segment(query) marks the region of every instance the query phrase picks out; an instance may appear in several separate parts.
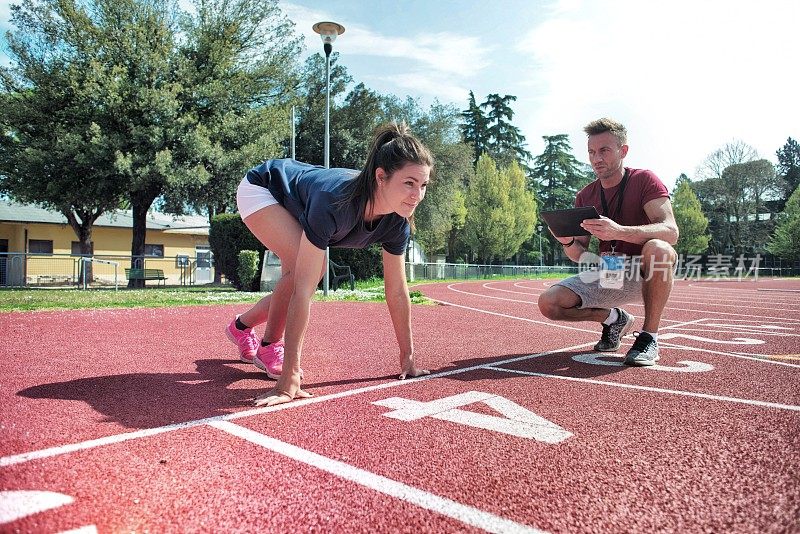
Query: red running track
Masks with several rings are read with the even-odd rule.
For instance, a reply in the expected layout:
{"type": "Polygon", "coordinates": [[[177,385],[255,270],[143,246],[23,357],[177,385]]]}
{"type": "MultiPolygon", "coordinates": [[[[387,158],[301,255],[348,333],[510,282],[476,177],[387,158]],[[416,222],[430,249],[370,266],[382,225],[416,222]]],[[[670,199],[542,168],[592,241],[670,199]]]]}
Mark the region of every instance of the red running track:
{"type": "MultiPolygon", "coordinates": [[[[662,323],[660,366],[648,369],[622,367],[622,354],[598,355],[590,351],[600,330],[591,323],[555,324],[543,318],[534,302],[551,281],[529,280],[417,285],[440,305],[413,307],[417,357],[435,373],[424,379],[396,381],[398,353],[385,305],[380,304],[315,302],[303,360],[307,387],[316,397],[275,408],[252,408],[252,398],[273,383],[253,367],[239,362],[222,329],[246,305],[0,314],[3,341],[0,370],[0,532],[280,532],[300,530],[326,532],[795,532],[800,531],[800,302],[800,282],[763,279],[757,282],[678,282],[662,323]]],[[[641,306],[629,306],[630,312],[641,319],[641,306]]]]}

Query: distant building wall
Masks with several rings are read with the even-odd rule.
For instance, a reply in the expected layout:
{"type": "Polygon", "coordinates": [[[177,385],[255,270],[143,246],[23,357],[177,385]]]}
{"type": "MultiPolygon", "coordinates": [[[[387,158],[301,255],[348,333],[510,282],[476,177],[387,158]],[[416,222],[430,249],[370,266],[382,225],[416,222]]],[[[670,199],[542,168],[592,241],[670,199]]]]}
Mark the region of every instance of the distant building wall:
{"type": "MultiPolygon", "coordinates": [[[[4,261],[2,285],[56,284],[76,283],[80,268],[80,256],[73,253],[73,244],[79,241],[70,225],[46,223],[0,223],[0,240],[7,239],[9,257],[4,261]],[[33,254],[30,244],[37,241],[39,246],[52,241],[52,253],[33,254]],[[30,253],[26,256],[18,256],[13,253],[30,253]]],[[[139,260],[136,266],[163,270],[169,284],[193,283],[196,274],[194,263],[183,267],[178,260],[178,256],[194,258],[198,247],[208,247],[208,236],[175,232],[171,230],[148,229],[146,237],[147,253],[143,266],[139,260]]],[[[131,252],[132,230],[128,228],[94,227],[92,233],[93,251],[94,257],[120,257],[117,275],[120,281],[124,281],[124,269],[131,266],[131,252]]],[[[104,283],[114,283],[114,268],[107,265],[94,264],[93,269],[93,280],[104,283]]]]}

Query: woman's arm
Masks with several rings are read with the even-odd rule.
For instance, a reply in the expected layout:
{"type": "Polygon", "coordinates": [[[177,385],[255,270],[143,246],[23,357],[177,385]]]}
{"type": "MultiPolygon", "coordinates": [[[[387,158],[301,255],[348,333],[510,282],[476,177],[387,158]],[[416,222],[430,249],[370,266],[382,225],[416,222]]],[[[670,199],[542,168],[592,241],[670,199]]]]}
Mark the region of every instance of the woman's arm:
{"type": "Polygon", "coordinates": [[[285,336],[284,360],[281,374],[274,388],[256,399],[256,405],[272,405],[288,402],[297,397],[307,397],[312,396],[300,388],[300,362],[303,342],[309,319],[311,302],[320,279],[324,261],[325,251],[314,246],[303,232],[294,266],[294,287],[290,299],[287,316],[285,336]]]}
{"type": "Polygon", "coordinates": [[[412,330],[411,331],[410,310],[411,304],[405,274],[404,256],[391,254],[384,250],[382,254],[384,274],[385,295],[400,351],[400,362],[401,372],[399,376],[401,380],[409,376],[418,376],[429,373],[429,371],[417,368],[415,364],[412,330]]]}

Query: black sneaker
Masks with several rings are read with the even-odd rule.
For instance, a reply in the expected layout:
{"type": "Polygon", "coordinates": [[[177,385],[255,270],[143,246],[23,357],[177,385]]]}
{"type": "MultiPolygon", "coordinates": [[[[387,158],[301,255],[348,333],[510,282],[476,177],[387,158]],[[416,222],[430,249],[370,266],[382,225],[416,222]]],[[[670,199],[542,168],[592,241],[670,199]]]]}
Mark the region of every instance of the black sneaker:
{"type": "Polygon", "coordinates": [[[635,318],[624,310],[620,308],[617,308],[619,315],[618,319],[610,325],[602,325],[603,330],[601,338],[598,343],[594,346],[594,350],[601,352],[613,352],[619,349],[621,342],[621,338],[628,333],[633,326],[635,318]]]}
{"type": "Polygon", "coordinates": [[[643,332],[635,332],[636,339],[633,345],[627,353],[624,362],[625,364],[633,366],[654,366],[659,359],[659,354],[657,342],[649,333],[643,332]]]}

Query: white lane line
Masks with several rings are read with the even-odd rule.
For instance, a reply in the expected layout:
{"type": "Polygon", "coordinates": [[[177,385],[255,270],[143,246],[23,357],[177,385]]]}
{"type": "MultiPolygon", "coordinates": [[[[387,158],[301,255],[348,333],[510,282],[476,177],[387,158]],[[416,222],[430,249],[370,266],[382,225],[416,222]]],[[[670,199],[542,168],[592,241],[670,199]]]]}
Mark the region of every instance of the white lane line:
{"type": "MultiPolygon", "coordinates": [[[[762,362],[767,362],[783,366],[790,367],[800,368],[800,365],[786,362],[764,359],[766,358],[741,353],[721,351],[698,347],[685,346],[674,342],[668,342],[660,341],[659,346],[672,349],[707,353],[716,355],[727,356],[747,360],[762,362]]],[[[660,331],[671,329],[681,329],[686,326],[691,325],[695,325],[704,321],[715,319],[706,317],[662,327],[661,326],[660,331]]]]}
{"type": "Polygon", "coordinates": [[[757,291],[764,291],[785,292],[800,292],[800,289],[789,289],[769,288],[758,288],[757,291]]]}
{"type": "MultiPolygon", "coordinates": [[[[0,468],[36,460],[113,444],[207,424],[216,421],[226,421],[289,409],[299,408],[305,406],[378,390],[405,386],[419,382],[488,368],[485,363],[474,366],[436,373],[420,377],[383,383],[321,396],[313,397],[275,406],[256,408],[233,413],[120,434],[18,454],[0,458],[0,468]]],[[[539,353],[519,356],[491,363],[493,365],[504,365],[560,352],[586,348],[593,345],[594,341],[539,353]]]]}
{"type": "MultiPolygon", "coordinates": [[[[672,349],[707,353],[717,355],[728,356],[736,358],[761,362],[769,362],[784,366],[800,368],[800,365],[766,359],[763,357],[754,356],[743,353],[719,351],[711,349],[681,345],[674,342],[666,342],[660,341],[659,346],[672,349]]],[[[698,319],[678,323],[660,328],[660,331],[671,329],[682,329],[686,326],[693,325],[709,320],[714,320],[714,318],[705,317],[698,319]]]]}
{"type": "Polygon", "coordinates": [[[457,520],[468,525],[495,533],[539,533],[543,531],[437,495],[397,481],[312,452],[254,431],[236,424],[225,421],[215,421],[209,425],[294,460],[316,468],[370,489],[415,505],[419,507],[457,520]]]}
{"type": "MultiPolygon", "coordinates": [[[[532,301],[513,299],[489,295],[452,288],[453,284],[448,284],[447,289],[453,292],[477,297],[504,301],[509,302],[534,305],[537,303],[532,301]]],[[[787,322],[796,322],[800,323],[800,319],[792,319],[780,317],[728,312],[713,310],[714,315],[730,315],[738,317],[750,317],[762,319],[768,319],[779,320],[787,322]]],[[[668,306],[664,310],[677,311],[686,311],[696,313],[708,313],[712,312],[711,310],[699,310],[691,308],[683,308],[668,306]]],[[[445,304],[457,306],[459,305],[428,296],[431,300],[445,304]]],[[[642,303],[631,302],[624,306],[645,307],[642,303]]],[[[690,304],[697,304],[692,301],[682,301],[670,298],[669,302],[680,302],[690,304]]],[[[775,307],[768,307],[764,308],[755,308],[775,311],[775,307]]],[[[748,305],[749,310],[754,308],[748,305]]],[[[539,296],[532,294],[530,296],[539,296]]]]}
{"type": "MultiPolygon", "coordinates": [[[[690,304],[717,304],[721,306],[741,307],[743,301],[752,309],[758,309],[775,310],[775,304],[783,304],[783,308],[787,311],[799,311],[800,307],[794,306],[796,301],[788,297],[782,300],[772,297],[768,299],[763,297],[757,299],[755,294],[751,297],[740,298],[738,304],[729,304],[732,298],[714,298],[718,293],[714,291],[705,296],[699,296],[697,291],[687,291],[683,288],[675,288],[671,293],[670,302],[674,302],[690,304]],[[756,304],[769,304],[769,306],[755,307],[756,304]]],[[[544,289],[538,288],[529,288],[537,292],[522,292],[498,288],[493,286],[502,282],[483,282],[480,287],[493,291],[515,293],[530,296],[539,296],[544,289]]],[[[490,298],[501,298],[454,288],[458,285],[467,285],[467,287],[474,287],[476,282],[455,282],[448,285],[447,289],[456,292],[490,298]]],[[[511,287],[524,287],[515,284],[511,287]]]]}
{"type": "MultiPolygon", "coordinates": [[[[530,300],[520,300],[507,298],[472,292],[457,289],[452,286],[455,284],[451,284],[446,287],[452,292],[465,294],[469,296],[477,296],[483,298],[493,299],[511,302],[531,304],[536,304],[536,301],[530,300]]],[[[539,296],[536,294],[527,294],[533,296],[539,296]]]]}
{"type": "Polygon", "coordinates": [[[800,411],[800,406],[741,398],[723,396],[679,390],[673,390],[633,384],[629,384],[574,377],[544,373],[531,372],[497,367],[494,365],[487,365],[486,368],[496,371],[505,373],[556,379],[616,387],[656,393],[661,393],[698,398],[717,401],[729,402],[790,411],[800,411]]]}
{"type": "Polygon", "coordinates": [[[60,493],[48,491],[28,490],[9,490],[5,491],[0,491],[0,525],[12,522],[25,517],[65,506],[74,502],[74,498],[70,496],[60,493]]]}
{"type": "Polygon", "coordinates": [[[538,293],[525,292],[521,291],[517,291],[495,287],[491,285],[493,283],[487,283],[482,286],[489,290],[493,291],[509,293],[523,295],[534,296],[538,296],[538,293]]]}
{"type": "Polygon", "coordinates": [[[679,328],[690,325],[700,323],[708,318],[701,318],[697,319],[683,322],[674,321],[677,323],[675,324],[659,328],[659,331],[667,329],[672,329],[679,328]]]}
{"type": "MultiPolygon", "coordinates": [[[[534,354],[521,356],[495,362],[442,372],[403,381],[394,381],[312,398],[295,401],[291,403],[268,407],[256,408],[229,414],[109,436],[77,443],[58,446],[4,457],[0,457],[0,468],[35,460],[46,458],[159,434],[205,424],[215,421],[233,420],[287,409],[299,408],[311,404],[327,401],[376,390],[403,386],[421,381],[427,380],[484,369],[490,369],[495,365],[503,365],[565,351],[576,350],[593,346],[596,341],[591,341],[572,346],[534,354]]],[[[596,331],[576,328],[552,322],[540,321],[478,309],[432,298],[436,302],[483,313],[560,328],[596,334],[596,331]]],[[[715,351],[706,349],[674,345],[675,348],[737,357],[756,361],[795,367],[796,364],[758,358],[750,358],[739,354],[715,351]]],[[[709,319],[703,318],[673,325],[663,328],[673,328],[709,319]]]]}
{"type": "Polygon", "coordinates": [[[699,325],[699,328],[684,328],[680,330],[683,332],[712,333],[736,334],[751,335],[760,335],[772,337],[781,337],[785,338],[800,337],[800,333],[793,333],[770,331],[763,329],[745,329],[745,326],[739,326],[728,328],[720,327],[719,329],[705,328],[701,328],[707,325],[699,325]]]}
{"type": "MultiPolygon", "coordinates": [[[[504,317],[532,323],[540,324],[552,327],[590,333],[597,334],[596,330],[591,330],[568,326],[560,323],[548,321],[542,321],[489,311],[449,302],[438,299],[431,298],[433,301],[452,306],[482,313],[504,317]]],[[[794,364],[761,358],[744,356],[735,353],[723,352],[691,347],[675,344],[670,344],[660,343],[663,347],[672,346],[673,348],[680,349],[706,352],[721,355],[725,355],[737,358],[766,363],[791,367],[800,367],[794,364]]],[[[674,329],[686,325],[698,323],[710,319],[709,317],[702,318],[663,327],[661,330],[668,329],[674,329]]]]}
{"type": "Polygon", "coordinates": [[[224,416],[218,416],[207,420],[193,421],[114,435],[71,444],[63,445],[0,458],[0,468],[35,460],[46,458],[93,448],[151,436],[180,429],[193,427],[206,422],[224,416]]]}
{"type": "MultiPolygon", "coordinates": [[[[597,330],[593,330],[573,327],[550,321],[544,321],[520,317],[481,309],[455,303],[431,297],[427,297],[435,302],[480,313],[482,313],[538,324],[564,329],[595,334],[596,336],[598,334],[597,330]]],[[[491,297],[495,299],[500,297],[491,297]]],[[[516,301],[520,303],[524,301],[516,301]]],[[[510,300],[508,299],[500,299],[503,300],[510,300]]]]}
{"type": "Polygon", "coordinates": [[[800,365],[781,361],[770,360],[763,357],[754,356],[746,354],[734,352],[718,351],[711,349],[681,345],[673,342],[663,342],[659,340],[659,347],[688,351],[698,352],[702,352],[716,355],[727,356],[740,359],[754,361],[788,367],[800,368],[800,365]]]}

